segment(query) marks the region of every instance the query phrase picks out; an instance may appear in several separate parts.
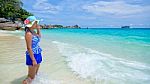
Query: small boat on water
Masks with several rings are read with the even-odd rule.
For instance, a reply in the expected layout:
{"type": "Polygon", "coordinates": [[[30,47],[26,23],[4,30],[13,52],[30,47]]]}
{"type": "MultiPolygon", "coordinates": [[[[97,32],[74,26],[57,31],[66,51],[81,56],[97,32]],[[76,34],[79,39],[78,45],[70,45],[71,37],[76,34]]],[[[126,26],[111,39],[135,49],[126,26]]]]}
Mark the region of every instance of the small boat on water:
{"type": "Polygon", "coordinates": [[[126,29],[130,28],[130,26],[123,26],[120,28],[126,29]]]}

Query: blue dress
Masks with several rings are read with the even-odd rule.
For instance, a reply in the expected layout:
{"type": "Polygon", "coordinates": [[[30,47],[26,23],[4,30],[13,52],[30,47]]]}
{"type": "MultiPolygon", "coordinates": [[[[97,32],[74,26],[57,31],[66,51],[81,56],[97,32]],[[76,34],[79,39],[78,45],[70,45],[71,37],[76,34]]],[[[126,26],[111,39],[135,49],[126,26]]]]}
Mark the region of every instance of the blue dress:
{"type": "MultiPolygon", "coordinates": [[[[39,45],[40,39],[40,37],[35,35],[32,35],[32,49],[35,59],[38,65],[39,64],[42,62],[42,55],[41,54],[42,50],[39,45]]],[[[28,49],[26,52],[26,65],[32,65],[32,61],[29,54],[28,49]]]]}

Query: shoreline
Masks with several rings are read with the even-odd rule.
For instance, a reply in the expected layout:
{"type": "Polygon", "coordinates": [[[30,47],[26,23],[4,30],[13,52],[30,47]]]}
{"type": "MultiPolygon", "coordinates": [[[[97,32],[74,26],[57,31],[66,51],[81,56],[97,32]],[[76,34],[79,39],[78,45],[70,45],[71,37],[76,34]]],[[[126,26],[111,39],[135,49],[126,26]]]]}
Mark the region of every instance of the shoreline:
{"type": "MultiPolygon", "coordinates": [[[[145,81],[145,84],[149,81],[150,73],[149,61],[146,56],[149,56],[148,50],[149,50],[149,43],[146,41],[148,44],[139,42],[137,42],[137,39],[145,42],[146,39],[149,40],[148,36],[149,36],[148,32],[144,30],[145,33],[141,35],[139,31],[136,32],[136,37],[134,32],[132,37],[131,35],[125,37],[121,37],[121,39],[128,38],[136,41],[123,40],[119,40],[111,35],[105,35],[103,38],[102,34],[90,37],[91,33],[96,30],[92,30],[89,34],[84,34],[84,32],[78,30],[81,35],[73,33],[75,32],[69,33],[65,31],[57,32],[52,30],[49,32],[42,31],[43,35],[41,40],[40,45],[43,50],[42,54],[43,58],[39,72],[39,76],[38,74],[33,84],[114,84],[118,84],[124,81],[126,83],[132,84],[137,82],[138,83],[142,83],[142,81],[145,81]],[[90,40],[98,45],[89,47],[85,42],[91,41],[90,40]],[[143,78],[135,78],[131,75],[135,73],[137,77],[139,75],[143,78]],[[75,41],[81,41],[78,43],[72,43],[75,41]],[[123,46],[117,43],[123,42],[123,46]],[[119,51],[125,49],[123,53],[119,51]],[[114,39],[108,39],[112,36],[114,39]],[[114,76],[112,72],[116,73],[114,76]],[[127,72],[130,76],[126,75],[127,72]],[[120,74],[124,75],[123,78],[120,74]],[[71,36],[71,38],[65,35],[71,36]],[[98,41],[102,42],[98,44],[98,41]],[[132,42],[129,44],[126,42],[132,42]],[[96,39],[94,42],[93,38],[96,39]],[[128,51],[130,50],[133,54],[128,51]],[[107,44],[100,44],[105,43],[107,44]],[[138,52],[141,51],[141,53],[138,52]]],[[[26,47],[24,37],[24,32],[16,31],[0,31],[0,34],[5,34],[2,36],[0,36],[0,40],[1,47],[0,54],[1,52],[0,61],[0,74],[4,75],[0,79],[0,83],[5,84],[20,84],[22,80],[26,77],[27,73],[27,67],[25,64],[25,55],[26,47]],[[7,78],[7,80],[4,79],[7,78]]],[[[126,33],[124,34],[129,34],[130,33],[125,31],[118,34],[126,33]]],[[[106,29],[104,32],[98,32],[101,33],[105,33],[106,29]]],[[[119,31],[121,30],[116,30],[119,31]]]]}
{"type": "MultiPolygon", "coordinates": [[[[26,49],[24,48],[26,47],[24,39],[22,39],[18,36],[13,35],[13,34],[8,32],[4,32],[0,31],[0,44],[2,45],[1,48],[0,53],[1,51],[0,62],[0,74],[4,76],[1,76],[0,79],[0,83],[5,84],[20,84],[22,80],[26,77],[27,73],[27,67],[25,64],[25,53],[24,53],[26,49]],[[7,77],[7,81],[6,79],[7,77]]],[[[47,43],[49,44],[45,44],[46,41],[42,40],[44,41],[41,41],[41,46],[43,49],[42,56],[43,54],[43,61],[39,70],[39,73],[40,75],[38,79],[34,81],[35,83],[38,81],[42,83],[40,84],[50,84],[45,82],[50,82],[53,84],[88,84],[92,84],[92,82],[88,80],[80,78],[75,74],[73,73],[69,67],[68,67],[64,57],[58,52],[58,50],[55,45],[50,42],[47,43]]]]}

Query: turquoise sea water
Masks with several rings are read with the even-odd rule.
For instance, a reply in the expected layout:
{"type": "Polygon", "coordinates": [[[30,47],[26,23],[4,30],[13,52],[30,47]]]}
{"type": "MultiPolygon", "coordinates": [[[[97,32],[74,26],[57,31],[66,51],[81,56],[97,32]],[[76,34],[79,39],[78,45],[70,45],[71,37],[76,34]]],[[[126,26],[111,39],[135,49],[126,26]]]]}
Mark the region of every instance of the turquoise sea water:
{"type": "Polygon", "coordinates": [[[65,59],[69,68],[76,74],[80,77],[83,78],[91,80],[95,82],[95,84],[101,84],[100,82],[102,82],[102,84],[148,84],[150,83],[150,35],[150,29],[117,29],[119,28],[113,29],[108,28],[106,29],[43,29],[42,32],[42,41],[46,44],[52,44],[56,45],[59,51],[58,51],[65,59]]]}
{"type": "Polygon", "coordinates": [[[150,29],[51,29],[47,30],[42,30],[43,36],[44,40],[45,38],[45,43],[47,42],[51,42],[56,45],[62,55],[62,56],[66,57],[66,60],[69,68],[81,77],[84,78],[88,78],[98,83],[99,81],[103,81],[107,84],[111,83],[118,84],[149,84],[150,80],[150,29]]]}
{"type": "Polygon", "coordinates": [[[49,40],[54,41],[58,41],[62,42],[76,45],[80,45],[86,47],[106,53],[112,54],[115,56],[119,57],[133,60],[138,61],[144,62],[148,64],[150,63],[150,59],[146,59],[150,56],[150,51],[149,53],[150,47],[150,29],[50,29],[48,30],[43,30],[42,33],[44,34],[43,38],[49,40]]]}

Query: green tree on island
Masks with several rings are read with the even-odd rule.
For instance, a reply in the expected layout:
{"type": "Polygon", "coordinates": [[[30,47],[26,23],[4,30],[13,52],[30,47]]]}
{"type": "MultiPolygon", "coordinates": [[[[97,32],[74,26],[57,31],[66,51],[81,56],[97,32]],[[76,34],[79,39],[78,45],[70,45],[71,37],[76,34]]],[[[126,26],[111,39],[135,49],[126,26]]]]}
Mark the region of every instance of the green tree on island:
{"type": "Polygon", "coordinates": [[[0,7],[0,18],[5,18],[10,20],[14,22],[16,19],[17,18],[21,18],[19,19],[23,20],[29,16],[34,14],[32,14],[30,13],[26,11],[26,10],[22,8],[23,4],[21,1],[22,0],[0,0],[0,4],[1,2],[0,7]]]}

